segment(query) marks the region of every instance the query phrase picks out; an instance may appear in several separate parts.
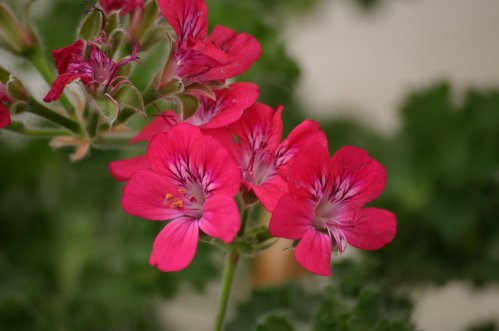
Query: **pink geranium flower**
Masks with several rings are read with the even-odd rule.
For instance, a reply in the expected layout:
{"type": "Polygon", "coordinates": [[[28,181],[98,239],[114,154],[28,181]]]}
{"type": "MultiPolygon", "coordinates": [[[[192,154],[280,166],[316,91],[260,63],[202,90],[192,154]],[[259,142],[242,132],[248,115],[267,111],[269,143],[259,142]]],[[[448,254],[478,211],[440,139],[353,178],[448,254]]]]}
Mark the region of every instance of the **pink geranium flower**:
{"type": "Polygon", "coordinates": [[[6,106],[6,104],[12,102],[11,98],[7,93],[5,85],[2,83],[0,83],[0,128],[3,128],[10,125],[11,124],[11,120],[9,110],[6,106]]]}
{"type": "Polygon", "coordinates": [[[245,33],[238,34],[226,27],[216,26],[211,34],[207,37],[208,27],[208,15],[205,0],[157,0],[164,16],[176,33],[177,39],[173,54],[172,60],[168,65],[164,84],[170,79],[176,76],[182,79],[185,86],[194,83],[206,83],[212,81],[222,81],[236,76],[248,70],[253,63],[258,60],[261,55],[261,46],[255,38],[245,33]]]}
{"type": "Polygon", "coordinates": [[[90,49],[88,59],[84,56],[85,44],[82,40],[77,40],[74,44],[52,52],[59,74],[48,93],[43,100],[47,103],[58,99],[67,85],[75,80],[80,79],[86,87],[88,92],[96,97],[104,95],[111,96],[120,87],[124,84],[131,84],[127,77],[119,74],[119,69],[123,66],[129,63],[138,61],[138,45],[133,49],[132,54],[128,57],[123,59],[117,63],[112,60],[94,44],[87,44],[90,49]]]}
{"type": "MultiPolygon", "coordinates": [[[[193,116],[184,121],[205,130],[215,129],[224,127],[237,121],[242,115],[245,110],[255,103],[258,96],[258,87],[250,83],[235,83],[226,88],[220,89],[214,91],[215,96],[214,100],[205,96],[199,96],[200,103],[197,111],[193,116]]],[[[131,141],[131,143],[150,141],[153,136],[161,132],[166,132],[177,123],[182,122],[178,114],[172,111],[167,111],[162,113],[158,116],[138,133],[131,141]]],[[[109,166],[112,175],[119,181],[126,181],[135,170],[148,168],[147,158],[143,156],[111,162],[109,166]]]]}
{"type": "Polygon", "coordinates": [[[341,253],[345,250],[347,243],[359,249],[368,250],[379,249],[392,241],[396,232],[396,218],[394,214],[386,210],[375,208],[361,208],[367,203],[379,196],[385,188],[386,176],[384,167],[368,155],[364,150],[354,147],[343,147],[330,158],[326,147],[314,146],[304,151],[296,159],[289,173],[289,193],[283,196],[277,205],[272,216],[269,227],[270,233],[275,236],[299,241],[295,251],[296,260],[312,273],[325,276],[331,275],[330,263],[333,245],[341,253]]]}
{"type": "Polygon", "coordinates": [[[150,259],[151,265],[156,266],[162,271],[176,271],[185,268],[191,261],[195,253],[200,231],[212,237],[220,239],[227,243],[233,240],[240,227],[239,213],[234,197],[238,193],[240,184],[240,173],[237,165],[228,153],[215,139],[203,134],[200,129],[188,124],[178,124],[166,133],[160,133],[153,138],[147,150],[147,159],[150,169],[135,171],[123,189],[122,206],[127,213],[147,219],[160,221],[171,220],[156,237],[150,259]]]}
{"type": "Polygon", "coordinates": [[[227,139],[226,147],[238,162],[242,171],[243,182],[249,191],[253,191],[263,205],[267,210],[272,211],[279,200],[288,191],[287,182],[287,169],[291,163],[301,150],[311,145],[327,146],[327,139],[316,121],[306,120],[296,127],[282,143],[281,139],[283,126],[281,117],[282,107],[279,107],[275,110],[266,105],[257,103],[246,111],[239,121],[229,126],[230,131],[238,137],[237,143],[227,139]]]}
{"type": "MultiPolygon", "coordinates": [[[[254,84],[244,83],[235,83],[225,88],[219,89],[213,91],[215,98],[213,99],[203,95],[198,97],[199,102],[199,106],[196,113],[191,117],[184,121],[190,123],[203,129],[213,129],[225,127],[239,120],[243,114],[243,112],[256,102],[259,94],[258,87],[254,84]]],[[[172,111],[166,111],[159,116],[140,131],[131,141],[133,143],[144,141],[149,141],[156,133],[168,131],[175,123],[181,122],[179,115],[172,111]]]]}
{"type": "Polygon", "coordinates": [[[136,9],[143,8],[144,4],[144,0],[99,0],[100,7],[108,14],[114,11],[120,11],[120,16],[123,16],[135,10],[136,9]]]}

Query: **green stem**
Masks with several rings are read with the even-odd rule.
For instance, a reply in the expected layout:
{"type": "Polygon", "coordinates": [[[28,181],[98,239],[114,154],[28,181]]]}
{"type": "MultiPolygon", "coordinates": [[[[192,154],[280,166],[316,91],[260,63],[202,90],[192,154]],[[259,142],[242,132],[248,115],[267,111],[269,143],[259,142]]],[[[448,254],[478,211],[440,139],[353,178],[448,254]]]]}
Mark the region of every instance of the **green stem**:
{"type": "Polygon", "coordinates": [[[46,119],[68,130],[77,134],[81,133],[80,127],[78,123],[44,106],[34,99],[28,101],[29,106],[27,111],[37,115],[46,119]]]}
{"type": "Polygon", "coordinates": [[[226,311],[230,295],[231,288],[233,281],[236,266],[239,259],[239,254],[234,250],[229,253],[226,263],[223,277],[222,286],[222,290],[219,308],[216,320],[215,325],[214,331],[221,331],[223,327],[226,311]]]}
{"type": "Polygon", "coordinates": [[[53,129],[37,129],[29,128],[25,127],[23,123],[17,121],[13,121],[10,126],[3,128],[6,130],[32,137],[41,138],[51,138],[57,136],[67,135],[67,131],[63,130],[53,129]]]}
{"type": "MultiPolygon", "coordinates": [[[[44,56],[40,50],[36,50],[28,56],[28,58],[34,66],[40,73],[49,85],[52,85],[56,78],[53,71],[49,66],[46,61],[44,56]]],[[[75,112],[74,107],[64,94],[62,94],[59,99],[60,102],[64,107],[70,116],[74,116],[75,112]]]]}
{"type": "Polygon", "coordinates": [[[100,135],[93,142],[93,147],[100,149],[121,149],[125,148],[130,149],[130,141],[133,137],[128,135],[108,136],[104,136],[100,135]]]}
{"type": "Polygon", "coordinates": [[[241,226],[237,236],[241,238],[244,234],[249,216],[250,212],[250,208],[248,207],[244,208],[243,207],[241,218],[241,226]]]}
{"type": "MultiPolygon", "coordinates": [[[[218,312],[217,314],[214,331],[221,331],[223,327],[224,322],[228,303],[230,296],[231,289],[234,277],[236,267],[239,260],[240,255],[234,245],[232,249],[228,255],[225,267],[222,283],[222,289],[218,312]]],[[[241,220],[241,228],[237,236],[239,238],[243,236],[244,234],[249,215],[250,215],[250,208],[246,207],[242,209],[241,220]]]]}

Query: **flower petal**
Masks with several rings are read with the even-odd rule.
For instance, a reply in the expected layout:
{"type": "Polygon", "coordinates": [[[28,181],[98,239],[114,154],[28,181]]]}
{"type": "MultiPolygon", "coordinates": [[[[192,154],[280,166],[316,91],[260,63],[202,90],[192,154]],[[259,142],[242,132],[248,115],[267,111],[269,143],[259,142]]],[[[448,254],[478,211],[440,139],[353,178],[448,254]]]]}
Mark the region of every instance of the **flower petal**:
{"type": "Polygon", "coordinates": [[[298,262],[308,271],[321,276],[331,276],[331,265],[332,243],[330,237],[326,234],[318,231],[314,229],[315,230],[309,230],[299,242],[295,250],[295,256],[298,262]]]}
{"type": "Polygon", "coordinates": [[[179,194],[176,186],[171,183],[168,179],[153,172],[148,170],[136,170],[123,189],[122,202],[122,208],[129,214],[151,220],[166,220],[181,216],[183,213],[178,209],[169,208],[168,204],[165,204],[165,200],[166,194],[171,194],[178,198],[183,198],[179,194]]]}
{"type": "Polygon", "coordinates": [[[206,97],[202,99],[204,103],[193,116],[189,118],[189,122],[199,126],[203,129],[213,129],[225,127],[237,121],[242,116],[244,111],[255,103],[259,94],[258,88],[255,84],[247,83],[236,83],[229,86],[229,88],[220,89],[215,91],[216,99],[215,101],[210,100],[206,97]]]}
{"type": "MultiPolygon", "coordinates": [[[[307,119],[294,128],[287,138],[280,144],[276,152],[276,164],[278,168],[280,168],[281,172],[290,166],[290,162],[303,150],[314,145],[324,146],[327,150],[328,144],[327,138],[317,122],[307,119]]],[[[287,171],[281,173],[287,178],[287,171]]]]}
{"type": "Polygon", "coordinates": [[[159,116],[158,116],[141,130],[130,142],[132,144],[146,141],[150,141],[155,134],[168,131],[170,128],[179,122],[179,118],[178,114],[173,111],[169,110],[164,112],[159,116]]]}
{"type": "Polygon", "coordinates": [[[208,29],[208,16],[206,4],[204,0],[158,0],[158,4],[165,18],[175,31],[178,38],[177,44],[181,47],[185,47],[188,42],[203,40],[206,36],[208,29]]]}
{"type": "Polygon", "coordinates": [[[368,153],[363,149],[351,146],[346,146],[337,151],[330,160],[329,166],[329,170],[333,185],[335,186],[335,200],[342,202],[347,202],[351,208],[358,208],[378,197],[383,191],[386,185],[386,172],[384,167],[379,163],[368,155],[368,153]]]}
{"type": "Polygon", "coordinates": [[[59,75],[53,83],[51,88],[47,94],[42,100],[46,102],[51,102],[58,99],[63,92],[65,87],[72,82],[77,79],[86,76],[84,73],[78,73],[68,72],[59,75]]]}
{"type": "Polygon", "coordinates": [[[0,103],[0,128],[3,128],[10,125],[11,124],[11,120],[9,110],[4,105],[0,103]]]}
{"type": "Polygon", "coordinates": [[[81,56],[83,52],[84,47],[84,43],[81,39],[70,45],[57,50],[53,50],[52,52],[55,62],[59,74],[64,74],[67,70],[68,66],[75,56],[81,56]]]}
{"type": "Polygon", "coordinates": [[[152,266],[156,266],[160,270],[164,272],[178,271],[187,267],[193,259],[196,251],[199,235],[199,229],[196,221],[189,218],[178,218],[165,226],[155,239],[151,256],[149,262],[152,266]]]}
{"type": "Polygon", "coordinates": [[[392,241],[396,233],[397,225],[395,215],[389,211],[383,209],[373,208],[366,208],[355,212],[355,215],[352,215],[353,219],[349,226],[342,227],[342,229],[347,241],[350,245],[359,249],[368,250],[375,250],[381,248],[392,241]]]}
{"type": "Polygon", "coordinates": [[[249,69],[253,63],[257,61],[261,56],[262,52],[261,46],[257,39],[246,33],[242,33],[238,34],[229,28],[221,26],[215,26],[215,27],[205,44],[211,47],[206,47],[203,51],[205,54],[221,63],[221,66],[212,68],[205,73],[197,76],[197,81],[206,81],[223,80],[234,77],[243,73],[249,69]]]}
{"type": "Polygon", "coordinates": [[[275,174],[268,180],[264,183],[260,185],[254,185],[253,188],[254,193],[262,204],[264,208],[271,212],[272,212],[277,204],[284,194],[288,193],[288,184],[279,174],[275,174]]]}
{"type": "Polygon", "coordinates": [[[240,183],[240,169],[232,157],[221,145],[216,139],[202,133],[200,129],[189,124],[182,123],[175,126],[167,132],[155,135],[150,144],[147,151],[147,156],[152,170],[174,180],[180,180],[189,172],[192,174],[208,174],[210,181],[206,188],[213,194],[219,193],[234,196],[239,191],[240,183]]]}
{"type": "Polygon", "coordinates": [[[312,145],[300,152],[300,153],[294,160],[292,165],[289,170],[288,183],[290,193],[297,196],[311,198],[315,197],[322,188],[328,185],[328,171],[327,167],[329,160],[329,153],[326,147],[322,145],[312,145]]]}
{"type": "Polygon", "coordinates": [[[265,104],[257,103],[246,110],[240,120],[229,127],[239,138],[239,144],[251,151],[262,149],[268,150],[272,152],[276,149],[280,142],[282,134],[282,118],[281,120],[282,107],[279,107],[275,110],[265,104]]]}
{"type": "Polygon", "coordinates": [[[112,175],[116,180],[121,181],[127,181],[136,170],[145,170],[149,168],[149,164],[146,156],[140,156],[132,158],[115,161],[109,163],[109,169],[112,175]]]}
{"type": "Polygon", "coordinates": [[[269,226],[270,233],[274,236],[294,240],[302,238],[309,230],[314,230],[313,226],[314,208],[311,200],[295,198],[289,194],[285,194],[280,200],[273,211],[269,226]]]}
{"type": "Polygon", "coordinates": [[[203,232],[212,237],[220,239],[227,243],[231,242],[239,231],[240,225],[240,220],[238,208],[235,200],[231,197],[223,195],[214,195],[207,199],[203,206],[203,215],[199,222],[199,226],[203,232]]]}

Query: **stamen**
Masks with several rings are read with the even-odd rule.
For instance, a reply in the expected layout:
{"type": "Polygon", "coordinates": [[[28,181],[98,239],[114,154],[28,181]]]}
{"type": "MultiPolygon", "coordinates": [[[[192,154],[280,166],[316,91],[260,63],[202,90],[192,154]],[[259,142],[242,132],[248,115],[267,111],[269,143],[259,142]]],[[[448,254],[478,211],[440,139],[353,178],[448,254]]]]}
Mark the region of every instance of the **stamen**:
{"type": "Polygon", "coordinates": [[[176,198],[170,203],[169,207],[173,209],[178,209],[183,208],[184,204],[182,200],[177,198],[176,198]]]}

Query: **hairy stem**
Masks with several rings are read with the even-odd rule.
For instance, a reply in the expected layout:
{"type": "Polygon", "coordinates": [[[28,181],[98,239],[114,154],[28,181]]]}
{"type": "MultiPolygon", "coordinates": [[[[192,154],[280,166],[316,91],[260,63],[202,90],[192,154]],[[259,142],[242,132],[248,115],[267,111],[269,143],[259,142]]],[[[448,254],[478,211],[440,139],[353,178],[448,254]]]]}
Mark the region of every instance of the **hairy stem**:
{"type": "Polygon", "coordinates": [[[23,123],[17,121],[13,121],[10,125],[4,128],[6,130],[28,136],[36,138],[51,138],[57,136],[68,135],[67,131],[63,130],[55,129],[39,129],[29,128],[25,127],[23,123]]]}
{"type": "Polygon", "coordinates": [[[37,115],[46,119],[74,133],[79,134],[81,133],[80,125],[76,122],[66,117],[61,115],[53,110],[47,108],[34,99],[30,99],[28,102],[29,106],[27,111],[37,115]]]}

